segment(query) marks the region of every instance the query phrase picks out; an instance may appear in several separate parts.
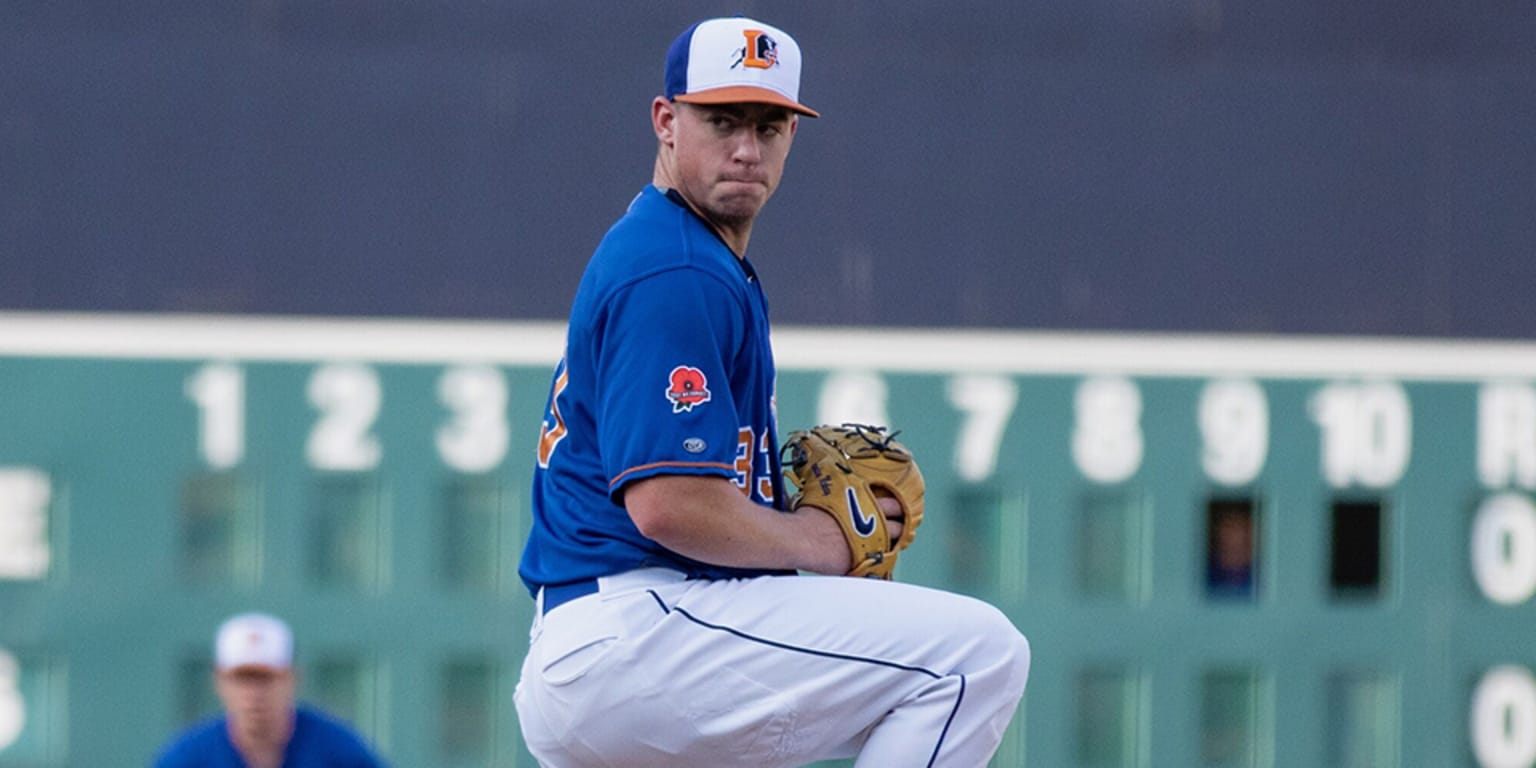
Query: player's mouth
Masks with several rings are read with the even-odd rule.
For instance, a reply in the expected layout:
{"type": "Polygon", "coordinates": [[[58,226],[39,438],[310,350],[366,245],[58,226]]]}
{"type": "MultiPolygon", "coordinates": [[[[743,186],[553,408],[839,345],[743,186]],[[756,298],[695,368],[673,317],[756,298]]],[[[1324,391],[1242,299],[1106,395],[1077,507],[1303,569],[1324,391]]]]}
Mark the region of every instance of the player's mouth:
{"type": "Polygon", "coordinates": [[[771,194],[771,190],[767,183],[761,180],[728,179],[723,181],[717,186],[715,194],[722,200],[750,201],[754,205],[758,205],[771,194]]]}

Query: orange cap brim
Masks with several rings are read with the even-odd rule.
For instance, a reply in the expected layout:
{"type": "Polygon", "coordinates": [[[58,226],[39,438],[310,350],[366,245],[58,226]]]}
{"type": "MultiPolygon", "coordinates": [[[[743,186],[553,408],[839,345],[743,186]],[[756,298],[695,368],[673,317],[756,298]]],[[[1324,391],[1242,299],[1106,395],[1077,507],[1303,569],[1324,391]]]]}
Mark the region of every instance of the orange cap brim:
{"type": "Polygon", "coordinates": [[[819,117],[819,113],[772,90],[748,86],[729,86],[692,93],[676,95],[673,100],[687,103],[696,104],[765,103],[781,106],[810,117],[819,117]]]}

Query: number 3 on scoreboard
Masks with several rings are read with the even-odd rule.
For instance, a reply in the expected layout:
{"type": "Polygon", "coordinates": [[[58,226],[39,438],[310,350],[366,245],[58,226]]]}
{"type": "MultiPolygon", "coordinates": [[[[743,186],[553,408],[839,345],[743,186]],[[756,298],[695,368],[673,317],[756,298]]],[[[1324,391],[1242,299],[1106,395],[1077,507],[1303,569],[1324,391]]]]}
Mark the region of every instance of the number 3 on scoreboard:
{"type": "Polygon", "coordinates": [[[18,741],[26,724],[25,705],[19,687],[19,668],[14,658],[4,650],[0,650],[0,752],[18,741]]]}
{"type": "Polygon", "coordinates": [[[435,443],[443,463],[459,472],[476,473],[492,470],[504,460],[510,437],[510,430],[506,416],[508,394],[506,382],[500,371],[492,366],[456,366],[445,371],[438,381],[438,398],[450,413],[450,419],[439,427],[435,436],[435,443]]]}

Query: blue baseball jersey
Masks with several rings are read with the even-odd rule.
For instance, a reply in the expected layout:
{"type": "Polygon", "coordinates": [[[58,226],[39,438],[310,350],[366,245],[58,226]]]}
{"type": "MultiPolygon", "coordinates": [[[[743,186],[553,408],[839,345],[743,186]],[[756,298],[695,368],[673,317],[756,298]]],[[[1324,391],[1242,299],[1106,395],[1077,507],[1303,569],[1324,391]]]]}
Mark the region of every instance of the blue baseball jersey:
{"type": "MultiPolygon", "coordinates": [[[[383,764],[372,753],[360,738],[342,723],[308,707],[299,706],[296,712],[294,729],[283,759],[282,768],[382,768],[383,764]]],[[[246,768],[246,764],[230,740],[227,717],[217,717],[190,728],[164,749],[154,764],[154,768],[246,768]]]]}
{"type": "Polygon", "coordinates": [[[783,501],[774,398],[775,377],[766,299],[751,264],[735,254],[677,193],[647,185],[602,240],[588,264],[573,302],[564,357],[556,367],[544,416],[532,488],[532,526],[519,571],[530,590],[641,568],[662,565],[698,578],[723,578],[785,572],[721,567],[686,558],[641,535],[622,504],[627,485],[657,475],[679,474],[724,477],[757,503],[778,507],[783,501]]]}

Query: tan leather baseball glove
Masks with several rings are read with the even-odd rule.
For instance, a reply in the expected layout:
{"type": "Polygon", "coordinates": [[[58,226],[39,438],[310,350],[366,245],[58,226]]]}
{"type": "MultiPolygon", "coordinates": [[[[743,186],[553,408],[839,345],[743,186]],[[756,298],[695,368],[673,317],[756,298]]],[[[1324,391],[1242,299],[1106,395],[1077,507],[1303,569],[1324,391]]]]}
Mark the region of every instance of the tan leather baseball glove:
{"type": "Polygon", "coordinates": [[[781,452],[786,475],[798,490],[789,507],[813,506],[829,514],[839,523],[851,551],[853,566],[847,575],[891,579],[898,553],[911,545],[923,516],[924,480],[911,452],[882,427],[847,423],[838,426],[823,425],[790,433],[781,452]],[[896,498],[902,509],[902,531],[897,541],[891,541],[876,497],[896,498]]]}

